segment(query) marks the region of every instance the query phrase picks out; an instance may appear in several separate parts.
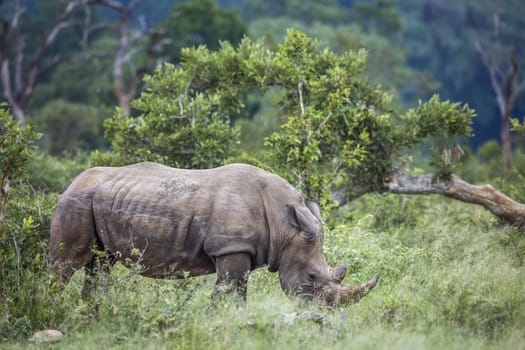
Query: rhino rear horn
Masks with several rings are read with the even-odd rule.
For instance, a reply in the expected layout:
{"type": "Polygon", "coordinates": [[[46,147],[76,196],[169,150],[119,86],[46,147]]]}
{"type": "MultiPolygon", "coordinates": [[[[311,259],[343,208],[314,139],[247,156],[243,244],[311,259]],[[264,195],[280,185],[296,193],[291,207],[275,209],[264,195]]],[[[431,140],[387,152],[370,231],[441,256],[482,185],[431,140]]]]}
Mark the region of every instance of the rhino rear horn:
{"type": "Polygon", "coordinates": [[[305,203],[308,208],[321,223],[322,221],[322,219],[319,204],[314,201],[310,200],[306,200],[305,203]]]}
{"type": "Polygon", "coordinates": [[[308,238],[312,238],[316,235],[316,230],[314,224],[312,220],[308,219],[307,215],[304,211],[297,207],[293,206],[288,206],[289,214],[289,221],[291,225],[299,229],[305,233],[308,238]]]}

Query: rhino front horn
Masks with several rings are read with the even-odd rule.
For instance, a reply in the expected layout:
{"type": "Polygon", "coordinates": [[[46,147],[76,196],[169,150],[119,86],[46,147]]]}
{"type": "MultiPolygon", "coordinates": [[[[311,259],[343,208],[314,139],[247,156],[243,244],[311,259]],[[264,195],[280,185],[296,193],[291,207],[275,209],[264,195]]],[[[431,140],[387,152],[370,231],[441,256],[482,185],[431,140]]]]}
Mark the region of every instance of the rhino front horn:
{"type": "Polygon", "coordinates": [[[356,303],[363,297],[369,293],[376,285],[379,280],[379,275],[377,275],[365,284],[360,286],[351,286],[333,285],[329,287],[324,290],[323,296],[329,305],[344,305],[352,303],[356,303]]]}
{"type": "Polygon", "coordinates": [[[336,283],[341,283],[342,281],[345,277],[347,271],[347,267],[344,265],[340,265],[342,266],[337,267],[334,272],[334,277],[333,277],[336,283]]]}
{"type": "Polygon", "coordinates": [[[366,287],[368,290],[369,291],[373,289],[379,280],[380,276],[378,273],[376,276],[369,281],[366,285],[366,287]]]}

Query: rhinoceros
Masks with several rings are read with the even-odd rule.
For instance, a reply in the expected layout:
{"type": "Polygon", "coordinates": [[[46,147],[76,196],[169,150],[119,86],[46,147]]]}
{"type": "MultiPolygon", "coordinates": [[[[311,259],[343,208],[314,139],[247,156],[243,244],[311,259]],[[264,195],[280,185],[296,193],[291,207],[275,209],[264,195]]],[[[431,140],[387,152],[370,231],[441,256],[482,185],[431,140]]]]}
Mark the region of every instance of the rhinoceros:
{"type": "MultiPolygon", "coordinates": [[[[279,272],[281,287],[286,292],[298,294],[308,299],[320,299],[331,305],[356,302],[376,285],[379,276],[360,286],[345,286],[341,284],[347,270],[345,266],[330,268],[323,255],[323,227],[319,207],[315,202],[303,199],[301,193],[282,178],[256,167],[244,164],[233,164],[206,170],[185,170],[147,162],[123,167],[95,167],[87,170],[78,176],[60,198],[51,224],[50,241],[50,258],[56,277],[65,284],[76,270],[84,267],[87,275],[96,275],[101,259],[105,259],[110,267],[116,260],[140,263],[140,274],[156,278],[181,278],[217,273],[218,277],[214,294],[224,288],[246,299],[248,274],[254,269],[265,266],[272,272],[279,272]],[[106,254],[96,254],[97,249],[106,254]]],[[[86,278],[83,293],[92,289],[91,278],[86,278]]]]}

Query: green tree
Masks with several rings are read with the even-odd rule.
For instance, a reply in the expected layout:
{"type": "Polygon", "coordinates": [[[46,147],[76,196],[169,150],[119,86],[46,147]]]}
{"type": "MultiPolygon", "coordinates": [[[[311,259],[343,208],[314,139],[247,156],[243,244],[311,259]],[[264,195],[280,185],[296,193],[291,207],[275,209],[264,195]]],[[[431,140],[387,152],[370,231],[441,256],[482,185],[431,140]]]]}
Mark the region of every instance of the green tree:
{"type": "Polygon", "coordinates": [[[266,142],[271,147],[270,158],[276,160],[276,166],[289,179],[303,189],[308,196],[319,200],[328,198],[338,181],[347,196],[354,197],[371,191],[385,191],[395,168],[396,157],[402,156],[403,152],[420,144],[428,137],[451,136],[465,136],[469,134],[472,112],[466,107],[442,101],[435,97],[404,114],[396,112],[392,103],[392,97],[377,86],[371,85],[363,75],[366,61],[365,51],[351,51],[338,55],[326,50],[320,51],[317,42],[296,31],[290,31],[285,43],[277,54],[278,71],[287,73],[279,78],[288,92],[284,106],[290,117],[280,130],[272,135],[266,142]]]}
{"type": "Polygon", "coordinates": [[[220,164],[233,153],[237,139],[237,130],[230,128],[228,118],[242,109],[248,94],[255,88],[265,92],[271,87],[278,87],[283,92],[278,108],[287,118],[287,122],[266,141],[270,149],[266,164],[301,189],[309,198],[330,201],[332,191],[338,190],[350,199],[368,192],[384,192],[416,194],[438,193],[458,200],[481,205],[512,224],[525,225],[525,205],[513,201],[490,186],[480,187],[469,184],[453,175],[454,164],[462,154],[461,146],[453,143],[452,138],[470,135],[474,112],[465,105],[441,100],[436,96],[405,113],[395,112],[390,95],[368,82],[362,75],[366,59],[365,51],[351,51],[338,55],[327,49],[320,50],[317,42],[297,30],[290,30],[285,41],[275,52],[265,49],[261,42],[254,43],[246,37],[236,49],[226,42],[217,53],[202,47],[183,50],[183,60],[180,68],[167,64],[157,69],[154,75],[146,78],[149,88],[133,105],[145,113],[133,119],[117,113],[106,122],[106,131],[119,160],[124,163],[142,160],[153,160],[180,167],[207,167],[220,164]],[[418,176],[405,175],[401,172],[403,155],[429,139],[450,141],[435,152],[430,164],[435,167],[435,173],[418,176]]]}
{"type": "Polygon", "coordinates": [[[341,1],[301,2],[295,1],[267,1],[249,0],[243,6],[241,11],[249,24],[250,34],[254,37],[265,37],[270,45],[276,46],[286,34],[287,29],[292,28],[300,30],[317,39],[325,46],[337,53],[342,53],[349,50],[366,49],[368,53],[367,68],[366,74],[372,82],[381,84],[387,89],[400,93],[399,102],[410,104],[436,90],[439,86],[428,70],[418,71],[407,64],[408,53],[405,43],[401,40],[403,32],[403,24],[402,15],[395,0],[379,0],[371,2],[357,1],[343,6],[341,1]],[[303,15],[306,11],[310,15],[303,15]]]}
{"type": "Polygon", "coordinates": [[[28,125],[22,127],[19,122],[13,120],[9,112],[5,103],[1,103],[0,106],[0,230],[2,232],[6,216],[9,194],[12,183],[26,175],[26,169],[32,157],[32,150],[35,146],[35,142],[41,135],[32,131],[31,127],[28,125]]]}
{"type": "MultiPolygon", "coordinates": [[[[237,128],[231,127],[229,116],[243,107],[242,99],[247,93],[253,78],[248,78],[249,67],[243,67],[245,63],[229,43],[223,41],[223,48],[218,52],[211,52],[203,46],[182,50],[182,60],[180,68],[168,63],[157,68],[153,75],[144,77],[148,88],[133,103],[133,107],[142,112],[138,117],[128,117],[118,108],[112,118],[106,120],[104,124],[106,135],[116,156],[100,154],[94,158],[96,163],[127,164],[143,160],[157,161],[169,165],[184,168],[202,168],[220,165],[237,151],[239,132],[237,128]]],[[[249,41],[245,41],[243,53],[247,56],[255,54],[249,41]]]]}

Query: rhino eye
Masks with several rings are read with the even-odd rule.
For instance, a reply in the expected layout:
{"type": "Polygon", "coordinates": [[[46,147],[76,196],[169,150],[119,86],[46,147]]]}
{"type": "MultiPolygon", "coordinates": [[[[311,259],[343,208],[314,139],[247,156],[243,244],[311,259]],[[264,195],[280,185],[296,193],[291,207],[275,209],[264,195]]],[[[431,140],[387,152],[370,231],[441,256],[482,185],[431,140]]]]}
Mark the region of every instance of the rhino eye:
{"type": "Polygon", "coordinates": [[[312,282],[316,281],[318,279],[319,271],[314,271],[316,270],[308,272],[308,280],[312,282]]]}

